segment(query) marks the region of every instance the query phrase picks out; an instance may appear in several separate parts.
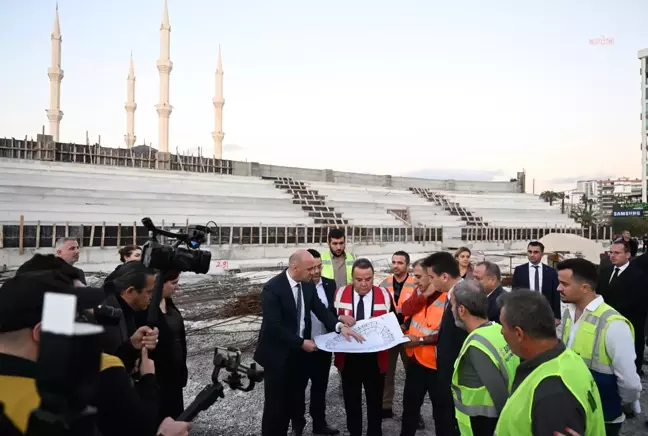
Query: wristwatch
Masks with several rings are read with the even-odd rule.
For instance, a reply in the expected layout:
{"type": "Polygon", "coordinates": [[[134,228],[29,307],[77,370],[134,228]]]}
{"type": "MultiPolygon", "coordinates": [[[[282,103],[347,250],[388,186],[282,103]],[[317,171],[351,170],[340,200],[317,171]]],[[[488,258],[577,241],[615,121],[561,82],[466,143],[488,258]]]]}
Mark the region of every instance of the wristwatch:
{"type": "Polygon", "coordinates": [[[420,344],[418,345],[424,345],[424,337],[419,337],[418,343],[420,344]]]}

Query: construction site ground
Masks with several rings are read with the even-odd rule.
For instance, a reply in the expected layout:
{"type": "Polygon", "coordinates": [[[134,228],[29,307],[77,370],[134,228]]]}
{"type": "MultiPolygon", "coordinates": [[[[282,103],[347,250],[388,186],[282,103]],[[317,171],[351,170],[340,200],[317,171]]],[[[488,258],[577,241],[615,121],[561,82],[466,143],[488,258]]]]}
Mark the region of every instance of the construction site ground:
{"type": "MultiPolygon", "coordinates": [[[[185,408],[202,389],[211,382],[215,346],[233,346],[241,349],[244,363],[250,364],[261,321],[259,295],[264,283],[279,271],[261,271],[199,276],[191,274],[182,274],[181,289],[174,298],[185,319],[187,329],[189,380],[185,392],[185,408]]],[[[233,391],[226,386],[223,398],[219,399],[209,410],[200,413],[194,423],[191,434],[197,436],[259,436],[264,399],[263,383],[259,383],[251,392],[233,391]]],[[[343,436],[347,435],[344,408],[337,371],[332,367],[327,398],[327,417],[329,424],[339,428],[343,436]]],[[[400,434],[400,417],[402,410],[402,394],[405,373],[399,362],[396,378],[396,396],[394,402],[394,418],[383,421],[383,435],[388,436],[400,434]]],[[[648,406],[648,378],[643,378],[644,392],[641,399],[642,413],[637,417],[627,420],[620,435],[631,436],[647,435],[648,429],[644,423],[648,406]]],[[[423,436],[434,435],[431,403],[426,399],[422,411],[427,430],[420,430],[416,435],[423,436]]],[[[377,272],[376,283],[380,282],[387,273],[377,272]]],[[[90,276],[89,281],[100,280],[103,274],[90,276]]],[[[305,434],[311,434],[310,422],[306,428],[305,434]]],[[[227,375],[223,370],[221,379],[227,375]]]]}

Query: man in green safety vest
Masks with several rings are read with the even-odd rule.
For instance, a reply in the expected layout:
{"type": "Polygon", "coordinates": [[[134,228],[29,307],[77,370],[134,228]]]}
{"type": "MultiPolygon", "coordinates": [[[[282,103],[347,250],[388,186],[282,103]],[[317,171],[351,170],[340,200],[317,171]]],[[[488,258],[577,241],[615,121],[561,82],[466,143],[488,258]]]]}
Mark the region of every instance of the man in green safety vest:
{"type": "Polygon", "coordinates": [[[580,356],[570,350],[557,338],[553,310],[544,296],[540,292],[517,290],[500,296],[502,307],[500,318],[502,333],[512,352],[521,358],[511,389],[511,394],[500,415],[496,429],[496,436],[507,436],[569,434],[568,429],[582,436],[605,436],[605,427],[599,391],[591,373],[580,356]]]}
{"type": "Polygon", "coordinates": [[[455,414],[462,436],[492,436],[497,424],[498,418],[508,398],[509,387],[512,383],[520,359],[512,352],[502,334],[502,326],[488,320],[488,298],[481,283],[475,280],[464,280],[456,285],[451,297],[452,309],[456,325],[469,333],[455,362],[452,385],[455,407],[455,414]]]}
{"type": "Polygon", "coordinates": [[[638,402],[642,386],[640,378],[636,371],[635,360],[636,356],[632,324],[613,308],[604,302],[603,297],[596,294],[598,278],[597,266],[584,259],[573,258],[562,261],[557,266],[559,281],[558,291],[567,307],[562,316],[562,335],[564,344],[579,355],[590,370],[597,384],[601,398],[607,436],[618,436],[626,414],[634,415],[633,404],[638,402]]]}
{"type": "Polygon", "coordinates": [[[328,237],[328,242],[329,250],[321,252],[322,268],[321,276],[335,280],[337,288],[344,287],[352,283],[352,276],[351,272],[354,259],[353,255],[345,252],[346,244],[345,234],[343,229],[336,228],[329,230],[328,237]]]}

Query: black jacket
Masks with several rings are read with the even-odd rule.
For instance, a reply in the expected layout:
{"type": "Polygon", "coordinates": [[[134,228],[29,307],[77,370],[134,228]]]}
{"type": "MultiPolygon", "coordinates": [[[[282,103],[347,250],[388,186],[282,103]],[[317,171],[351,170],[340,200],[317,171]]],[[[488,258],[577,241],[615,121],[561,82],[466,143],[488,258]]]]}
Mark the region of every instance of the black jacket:
{"type": "MultiPolygon", "coordinates": [[[[184,321],[180,312],[175,305],[172,298],[165,298],[166,302],[167,314],[173,312],[182,318],[181,329],[178,333],[182,352],[180,356],[169,357],[174,352],[175,348],[173,343],[174,337],[166,320],[166,316],[159,308],[158,321],[157,326],[159,330],[158,343],[154,351],[148,355],[155,362],[156,378],[160,386],[185,387],[188,379],[188,371],[186,363],[187,353],[186,334],[184,325],[184,321]],[[175,365],[181,361],[182,365],[175,365]]],[[[135,314],[137,327],[145,326],[147,319],[147,311],[135,314]]]]}
{"type": "MultiPolygon", "coordinates": [[[[558,286],[558,275],[556,270],[542,263],[542,293],[550,304],[553,310],[555,319],[561,319],[561,302],[560,295],[557,290],[558,286]]],[[[529,262],[515,267],[512,280],[512,289],[530,289],[529,276],[529,262]]]]}
{"type": "Polygon", "coordinates": [[[437,366],[438,376],[441,382],[441,387],[450,389],[452,377],[454,370],[454,364],[458,356],[462,346],[467,336],[467,332],[456,325],[449,298],[439,326],[437,345],[437,366]]]}
{"type": "MultiPolygon", "coordinates": [[[[337,290],[337,286],[335,280],[323,277],[321,278],[324,290],[325,291],[328,303],[328,308],[331,313],[337,318],[338,317],[337,312],[334,306],[335,294],[337,290]]],[[[316,287],[314,291],[317,295],[316,287]]]]}
{"type": "Polygon", "coordinates": [[[603,296],[605,302],[617,310],[620,314],[624,316],[634,325],[643,324],[648,310],[648,279],[646,276],[635,262],[631,262],[625,270],[611,283],[609,283],[614,270],[614,266],[602,268],[599,277],[599,282],[597,288],[597,293],[603,296]]]}
{"type": "Polygon", "coordinates": [[[140,356],[140,351],[134,348],[129,338],[137,331],[137,324],[134,311],[122,298],[111,292],[102,305],[110,306],[122,310],[123,315],[118,325],[112,326],[104,326],[104,333],[102,337],[102,346],[105,353],[115,355],[121,359],[129,373],[133,370],[136,361],[140,356]]]}
{"type": "Polygon", "coordinates": [[[500,308],[497,300],[502,293],[506,292],[500,284],[488,297],[488,311],[487,313],[489,321],[500,323],[500,308]]]}
{"type": "Polygon", "coordinates": [[[268,281],[261,293],[261,302],[263,318],[257,347],[254,354],[254,360],[267,370],[281,371],[291,352],[299,351],[304,341],[311,338],[311,321],[310,312],[314,313],[323,323],[327,329],[333,331],[337,323],[337,317],[325,307],[317,296],[315,286],[311,284],[302,284],[305,328],[302,339],[298,334],[298,328],[297,309],[295,299],[285,271],[268,281]]]}
{"type": "MultiPolygon", "coordinates": [[[[91,405],[97,408],[96,422],[101,436],[156,436],[158,423],[158,389],[154,375],[150,374],[142,377],[134,388],[131,378],[113,356],[102,356],[102,369],[98,376],[91,401],[91,405]]],[[[5,354],[0,353],[0,375],[15,379],[18,386],[23,385],[18,390],[8,391],[10,383],[0,383],[0,401],[38,401],[38,392],[32,380],[37,376],[38,366],[36,362],[5,354]]],[[[29,408],[18,407],[13,409],[16,416],[8,416],[12,421],[27,423],[29,408]]],[[[15,390],[16,384],[11,383],[15,390]]],[[[4,436],[5,432],[0,432],[4,436]]]]}

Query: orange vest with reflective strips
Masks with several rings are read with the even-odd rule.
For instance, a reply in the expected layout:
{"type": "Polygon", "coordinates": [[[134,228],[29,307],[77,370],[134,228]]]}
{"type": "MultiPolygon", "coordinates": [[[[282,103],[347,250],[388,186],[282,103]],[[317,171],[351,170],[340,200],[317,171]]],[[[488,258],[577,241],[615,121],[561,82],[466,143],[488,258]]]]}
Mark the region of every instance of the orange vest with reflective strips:
{"type": "MultiPolygon", "coordinates": [[[[420,311],[413,315],[409,330],[409,334],[415,335],[417,337],[423,337],[432,335],[438,333],[439,328],[447,299],[447,293],[442,293],[434,302],[420,311]]],[[[406,351],[409,357],[415,357],[419,364],[429,368],[437,369],[436,349],[436,345],[422,345],[406,348],[406,351]]]]}
{"type": "MultiPolygon", "coordinates": [[[[392,299],[395,303],[397,308],[402,308],[402,304],[409,298],[413,295],[416,289],[413,276],[409,275],[405,281],[402,286],[401,291],[398,302],[395,301],[394,288],[393,284],[395,275],[391,274],[381,283],[381,287],[384,287],[388,290],[392,297],[392,299]]],[[[403,318],[406,322],[411,316],[407,316],[403,318]]],[[[406,335],[409,331],[405,331],[406,335]]]]}
{"type": "MultiPolygon", "coordinates": [[[[345,315],[354,317],[353,286],[348,284],[346,287],[338,288],[335,295],[334,306],[337,311],[338,316],[345,315]]],[[[373,286],[373,297],[371,318],[376,317],[389,313],[391,307],[392,301],[388,292],[385,288],[373,286]]],[[[388,353],[386,349],[377,353],[378,362],[381,373],[385,373],[388,368],[388,353]]],[[[334,362],[335,366],[341,371],[344,366],[344,359],[345,353],[335,353],[334,362]]]]}

